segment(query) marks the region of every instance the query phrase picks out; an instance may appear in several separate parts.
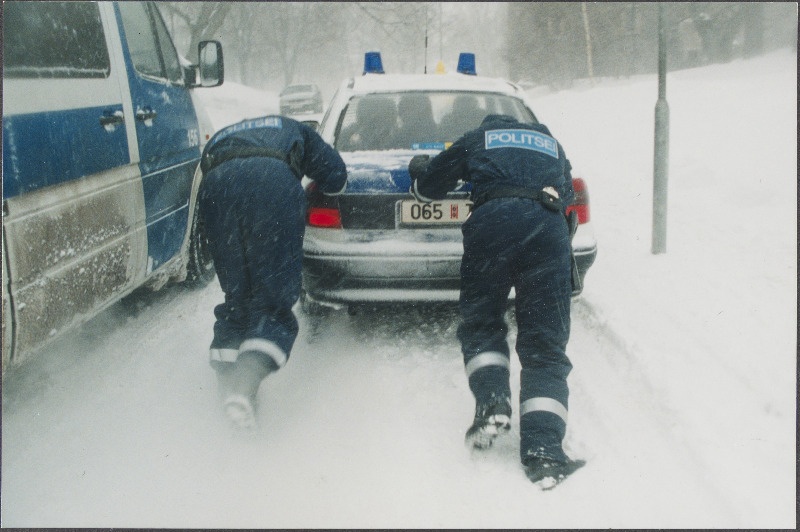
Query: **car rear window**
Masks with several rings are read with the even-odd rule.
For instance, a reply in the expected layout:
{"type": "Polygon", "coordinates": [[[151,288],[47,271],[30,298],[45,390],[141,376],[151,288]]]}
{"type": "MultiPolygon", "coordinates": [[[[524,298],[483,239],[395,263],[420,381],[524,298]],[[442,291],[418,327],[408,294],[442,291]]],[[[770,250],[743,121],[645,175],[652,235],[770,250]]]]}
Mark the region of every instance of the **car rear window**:
{"type": "Polygon", "coordinates": [[[522,122],[537,123],[535,116],[519,99],[508,95],[470,92],[406,92],[373,94],[352,97],[340,119],[335,138],[335,147],[340,151],[350,151],[424,148],[428,145],[455,141],[465,133],[479,126],[483,119],[490,114],[502,114],[509,115],[522,122]]]}
{"type": "Polygon", "coordinates": [[[298,93],[309,92],[314,92],[315,88],[313,85],[296,85],[290,86],[285,88],[281,93],[281,95],[285,95],[298,93]]]}

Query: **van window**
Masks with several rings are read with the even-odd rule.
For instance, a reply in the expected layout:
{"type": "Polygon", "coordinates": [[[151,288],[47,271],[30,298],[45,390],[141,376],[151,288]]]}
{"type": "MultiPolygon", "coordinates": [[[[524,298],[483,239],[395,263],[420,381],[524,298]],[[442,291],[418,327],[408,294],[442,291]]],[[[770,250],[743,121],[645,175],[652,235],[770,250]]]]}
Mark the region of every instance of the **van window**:
{"type": "Polygon", "coordinates": [[[175,50],[160,18],[157,17],[160,30],[158,39],[151,16],[146,4],[138,2],[119,2],[119,7],[122,18],[127,43],[135,70],[144,75],[177,82],[182,81],[182,73],[175,50]]]}
{"type": "Polygon", "coordinates": [[[3,47],[4,75],[14,78],[103,78],[110,74],[110,62],[98,6],[95,2],[3,2],[3,47]]]}
{"type": "Polygon", "coordinates": [[[183,72],[171,37],[164,23],[162,18],[155,8],[153,8],[153,14],[156,27],[159,46],[164,63],[167,79],[174,82],[179,82],[183,80],[183,72]]]}

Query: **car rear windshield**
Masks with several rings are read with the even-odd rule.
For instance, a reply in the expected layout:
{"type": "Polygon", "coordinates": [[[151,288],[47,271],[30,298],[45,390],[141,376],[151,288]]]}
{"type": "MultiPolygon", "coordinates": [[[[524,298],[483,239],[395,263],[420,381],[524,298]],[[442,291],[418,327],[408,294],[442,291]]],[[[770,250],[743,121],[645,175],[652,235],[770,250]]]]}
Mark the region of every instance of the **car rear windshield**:
{"type": "Polygon", "coordinates": [[[432,144],[438,144],[455,141],[465,133],[479,126],[483,119],[490,114],[504,114],[526,123],[537,123],[535,116],[519,99],[508,95],[470,92],[407,92],[372,94],[353,97],[340,118],[336,133],[335,147],[340,151],[376,150],[425,148],[432,144]]]}

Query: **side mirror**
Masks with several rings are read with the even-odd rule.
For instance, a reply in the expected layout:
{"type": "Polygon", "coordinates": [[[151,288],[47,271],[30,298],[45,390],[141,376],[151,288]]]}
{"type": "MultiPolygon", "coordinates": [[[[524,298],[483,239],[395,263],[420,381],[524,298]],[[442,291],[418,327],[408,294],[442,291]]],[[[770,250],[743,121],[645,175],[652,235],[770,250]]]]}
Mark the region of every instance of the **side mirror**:
{"type": "Polygon", "coordinates": [[[215,87],[221,85],[224,80],[224,63],[222,45],[217,41],[201,41],[198,46],[198,51],[199,63],[198,68],[199,86],[206,87],[215,87]]]}
{"type": "Polygon", "coordinates": [[[309,127],[315,131],[319,131],[318,130],[320,123],[315,120],[309,120],[307,121],[301,121],[302,124],[304,124],[309,127]]]}

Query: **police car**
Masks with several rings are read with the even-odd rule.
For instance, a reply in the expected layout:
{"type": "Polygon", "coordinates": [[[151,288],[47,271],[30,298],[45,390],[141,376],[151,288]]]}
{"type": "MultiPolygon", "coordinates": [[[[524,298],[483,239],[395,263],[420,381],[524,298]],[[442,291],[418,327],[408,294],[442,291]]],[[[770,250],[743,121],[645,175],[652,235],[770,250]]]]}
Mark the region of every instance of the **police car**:
{"type": "MultiPolygon", "coordinates": [[[[437,155],[466,132],[477,127],[488,114],[508,114],[521,121],[537,122],[522,89],[506,80],[476,76],[474,54],[461,54],[457,72],[413,75],[384,73],[380,53],[368,52],[362,77],[345,80],[333,98],[319,129],[321,136],[338,150],[348,167],[348,184],[344,194],[330,198],[318,193],[312,184],[307,184],[308,210],[304,243],[303,308],[310,312],[321,311],[321,305],[350,306],[365,303],[458,301],[461,259],[463,252],[461,225],[470,214],[469,186],[466,182],[442,201],[421,204],[410,193],[409,160],[416,154],[437,155]]],[[[575,203],[568,208],[577,211],[580,224],[572,242],[581,280],[595,259],[597,248],[590,221],[588,190],[584,179],[574,177],[575,203]]]]}
{"type": "Polygon", "coordinates": [[[168,282],[186,280],[198,286],[211,281],[215,274],[196,209],[200,155],[214,128],[194,95],[195,88],[216,86],[224,82],[222,50],[218,41],[203,41],[198,48],[199,64],[193,65],[178,55],[155,2],[10,2],[3,5],[4,26],[3,133],[3,369],[22,360],[65,331],[85,321],[138,287],[160,288],[168,282]]]}
{"type": "Polygon", "coordinates": [[[321,93],[317,85],[313,84],[301,84],[286,86],[279,94],[279,106],[281,115],[298,115],[306,113],[322,113],[323,109],[323,101],[321,93]]]}

